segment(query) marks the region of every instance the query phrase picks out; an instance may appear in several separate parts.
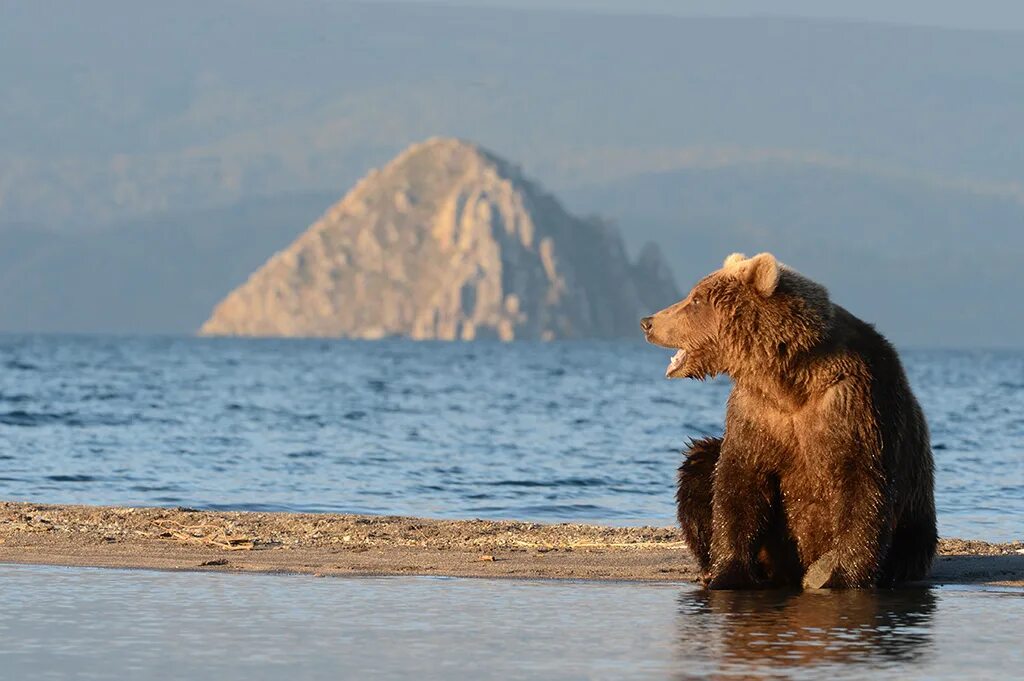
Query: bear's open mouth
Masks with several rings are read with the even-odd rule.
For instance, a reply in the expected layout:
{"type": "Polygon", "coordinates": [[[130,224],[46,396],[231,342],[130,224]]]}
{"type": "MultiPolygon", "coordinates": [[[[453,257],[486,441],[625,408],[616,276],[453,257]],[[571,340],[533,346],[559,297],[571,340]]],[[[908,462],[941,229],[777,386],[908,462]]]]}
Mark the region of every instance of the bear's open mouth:
{"type": "Polygon", "coordinates": [[[686,350],[679,349],[672,357],[666,370],[665,375],[667,378],[671,378],[674,373],[684,365],[686,357],[686,350]]]}

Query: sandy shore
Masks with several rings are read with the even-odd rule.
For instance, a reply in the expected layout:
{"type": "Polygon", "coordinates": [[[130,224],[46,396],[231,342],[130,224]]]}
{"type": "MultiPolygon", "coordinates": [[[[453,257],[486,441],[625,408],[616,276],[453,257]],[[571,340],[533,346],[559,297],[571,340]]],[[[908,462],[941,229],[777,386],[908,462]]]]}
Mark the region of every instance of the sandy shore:
{"type": "MultiPolygon", "coordinates": [[[[617,528],[574,524],[547,524],[469,520],[454,521],[385,516],[199,511],[184,509],[99,507],[0,502],[0,562],[30,564],[188,570],[299,573],[322,575],[442,575],[446,576],[658,581],[693,581],[699,576],[677,529],[644,527],[617,528]]],[[[979,583],[1024,586],[1024,543],[999,544],[951,539],[942,541],[931,579],[936,583],[979,583]]]]}

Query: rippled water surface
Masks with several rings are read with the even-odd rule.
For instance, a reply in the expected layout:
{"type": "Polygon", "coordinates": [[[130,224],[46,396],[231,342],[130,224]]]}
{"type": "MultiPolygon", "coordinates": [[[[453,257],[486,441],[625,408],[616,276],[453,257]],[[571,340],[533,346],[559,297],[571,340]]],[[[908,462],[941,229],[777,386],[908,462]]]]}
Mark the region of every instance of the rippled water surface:
{"type": "Polygon", "coordinates": [[[0,566],[0,657],[5,679],[89,678],[96,679],[320,679],[411,678],[470,680],[501,678],[574,679],[671,678],[917,679],[1018,678],[1024,662],[1018,625],[1024,612],[1024,593],[1010,590],[937,588],[928,590],[785,593],[708,592],[689,585],[507,581],[424,578],[342,579],[0,566]]]}
{"type": "MultiPolygon", "coordinates": [[[[470,344],[148,338],[16,337],[0,336],[0,498],[59,502],[410,514],[414,515],[669,524],[673,521],[672,484],[681,446],[688,437],[720,433],[729,383],[670,381],[660,378],[670,353],[637,343],[470,344]]],[[[941,535],[997,540],[1024,537],[1024,352],[904,352],[908,373],[929,419],[935,448],[941,535]]]]}

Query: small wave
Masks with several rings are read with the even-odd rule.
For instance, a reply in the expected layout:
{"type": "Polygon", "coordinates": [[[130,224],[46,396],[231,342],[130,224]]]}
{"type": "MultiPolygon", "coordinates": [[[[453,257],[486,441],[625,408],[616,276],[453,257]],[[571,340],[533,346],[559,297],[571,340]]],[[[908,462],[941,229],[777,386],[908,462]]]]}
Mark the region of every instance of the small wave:
{"type": "Polygon", "coordinates": [[[39,366],[26,362],[15,359],[6,361],[5,368],[13,370],[24,371],[36,371],[41,370],[39,366]]]}
{"type": "Polygon", "coordinates": [[[129,487],[130,491],[147,492],[170,492],[181,491],[177,485],[137,485],[129,487]]]}
{"type": "Polygon", "coordinates": [[[73,412],[54,413],[46,412],[31,412],[23,410],[14,410],[6,412],[0,413],[0,424],[5,425],[24,427],[34,427],[58,423],[66,420],[74,416],[73,412]]]}
{"type": "Polygon", "coordinates": [[[59,425],[78,428],[85,428],[99,426],[125,426],[141,423],[152,423],[168,425],[175,425],[180,424],[179,420],[172,418],[157,418],[145,417],[138,414],[101,414],[83,415],[76,412],[35,412],[24,410],[14,410],[0,413],[0,425],[23,427],[37,427],[51,425],[59,425]]]}
{"type": "Polygon", "coordinates": [[[419,485],[416,485],[411,488],[412,491],[417,493],[430,492],[442,492],[446,491],[446,487],[440,485],[423,484],[419,485]]]}
{"type": "Polygon", "coordinates": [[[513,518],[523,520],[556,518],[561,519],[598,518],[607,519],[622,517],[630,517],[634,514],[623,511],[619,511],[595,504],[580,503],[576,504],[550,504],[515,506],[483,506],[469,507],[464,510],[468,513],[479,514],[483,517],[496,517],[513,518]]]}
{"type": "Polygon", "coordinates": [[[119,393],[113,392],[97,392],[82,396],[82,401],[112,401],[126,396],[119,393]]]}
{"type": "Polygon", "coordinates": [[[90,475],[80,474],[74,474],[70,475],[53,475],[45,476],[45,479],[54,482],[92,482],[99,481],[99,478],[90,475]]]}
{"type": "Polygon", "coordinates": [[[518,479],[493,481],[482,483],[489,486],[512,487],[550,487],[554,488],[563,487],[588,487],[607,486],[609,481],[602,478],[584,478],[572,477],[552,480],[540,480],[518,479]]]}
{"type": "Polygon", "coordinates": [[[305,451],[292,452],[285,454],[289,458],[297,459],[310,458],[319,458],[323,456],[323,452],[316,450],[303,450],[305,451]]]}

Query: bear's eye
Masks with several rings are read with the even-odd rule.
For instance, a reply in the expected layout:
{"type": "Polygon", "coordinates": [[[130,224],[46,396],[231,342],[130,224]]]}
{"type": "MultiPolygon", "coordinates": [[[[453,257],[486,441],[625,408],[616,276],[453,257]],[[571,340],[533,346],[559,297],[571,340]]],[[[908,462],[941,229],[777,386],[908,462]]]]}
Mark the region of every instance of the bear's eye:
{"type": "Polygon", "coordinates": [[[699,306],[702,302],[701,298],[698,296],[694,296],[691,301],[691,305],[695,306],[699,306]]]}

